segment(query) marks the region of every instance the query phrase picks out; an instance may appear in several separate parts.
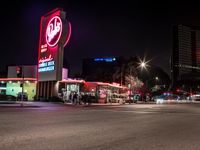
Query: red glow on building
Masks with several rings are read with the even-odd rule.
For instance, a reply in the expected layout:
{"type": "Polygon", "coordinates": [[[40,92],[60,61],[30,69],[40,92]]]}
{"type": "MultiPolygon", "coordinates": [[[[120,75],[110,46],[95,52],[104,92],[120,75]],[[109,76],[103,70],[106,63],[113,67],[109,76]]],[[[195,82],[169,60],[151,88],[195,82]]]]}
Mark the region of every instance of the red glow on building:
{"type": "Polygon", "coordinates": [[[62,32],[62,22],[60,18],[61,17],[56,16],[52,18],[51,19],[48,24],[47,26],[46,33],[46,40],[47,44],[51,47],[53,47],[57,44],[60,39],[62,32]]]}
{"type": "Polygon", "coordinates": [[[69,21],[69,34],[68,35],[65,43],[64,46],[65,47],[69,41],[69,40],[71,36],[72,27],[71,29],[71,23],[69,21]]]}
{"type": "Polygon", "coordinates": [[[120,86],[120,84],[115,82],[112,82],[112,85],[120,86]]]}
{"type": "Polygon", "coordinates": [[[0,78],[0,81],[26,81],[24,80],[31,81],[37,81],[37,78],[0,78]]]}
{"type": "Polygon", "coordinates": [[[66,79],[68,80],[63,80],[59,82],[66,83],[85,83],[85,81],[84,80],[80,80],[70,79],[66,79]]]}

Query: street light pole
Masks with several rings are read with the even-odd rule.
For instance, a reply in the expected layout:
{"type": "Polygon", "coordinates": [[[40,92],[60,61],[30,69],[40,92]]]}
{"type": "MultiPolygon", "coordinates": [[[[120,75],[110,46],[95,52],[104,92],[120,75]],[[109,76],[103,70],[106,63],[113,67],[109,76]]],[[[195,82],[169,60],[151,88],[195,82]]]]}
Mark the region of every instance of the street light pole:
{"type": "Polygon", "coordinates": [[[122,71],[121,69],[120,75],[121,87],[122,85],[122,79],[123,81],[122,76],[122,71]]]}
{"type": "MultiPolygon", "coordinates": [[[[141,60],[140,65],[141,69],[146,69],[147,64],[146,63],[148,62],[142,61],[141,60]]],[[[148,83],[147,79],[145,79],[145,84],[147,88],[147,81],[148,83]]]]}
{"type": "Polygon", "coordinates": [[[159,83],[159,77],[157,75],[155,78],[155,88],[157,91],[160,87],[158,81],[159,83]]]}
{"type": "MultiPolygon", "coordinates": [[[[145,61],[145,59],[141,60],[140,58],[139,68],[140,66],[141,70],[145,69],[146,70],[148,66],[148,64],[146,64],[150,61],[145,61]]],[[[149,84],[148,86],[148,79],[145,79],[144,83],[145,81],[145,85],[146,87],[144,91],[145,100],[146,102],[146,96],[147,92],[146,94],[149,84]]]]}

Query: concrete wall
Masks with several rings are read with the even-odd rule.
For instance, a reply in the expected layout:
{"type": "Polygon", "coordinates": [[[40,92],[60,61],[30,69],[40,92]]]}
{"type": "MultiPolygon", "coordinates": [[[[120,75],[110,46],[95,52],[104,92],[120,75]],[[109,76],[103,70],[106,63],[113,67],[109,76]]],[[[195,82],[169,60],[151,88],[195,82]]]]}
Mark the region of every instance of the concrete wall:
{"type": "MultiPolygon", "coordinates": [[[[37,78],[37,66],[35,65],[31,65],[33,66],[22,66],[23,71],[24,75],[24,78],[37,78]]],[[[10,78],[17,78],[17,74],[16,67],[18,66],[9,66],[8,69],[8,73],[7,77],[10,78]]]]}

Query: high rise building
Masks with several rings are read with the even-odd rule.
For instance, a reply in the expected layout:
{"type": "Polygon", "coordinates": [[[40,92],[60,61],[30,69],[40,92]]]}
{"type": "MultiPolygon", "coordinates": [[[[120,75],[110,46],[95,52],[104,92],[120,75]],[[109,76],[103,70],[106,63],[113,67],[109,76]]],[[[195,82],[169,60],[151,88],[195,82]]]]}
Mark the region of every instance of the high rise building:
{"type": "Polygon", "coordinates": [[[196,74],[200,73],[200,27],[189,26],[181,25],[177,25],[173,27],[173,49],[171,65],[171,70],[172,84],[175,85],[179,82],[182,81],[193,79],[197,79],[198,75],[196,74]]]}

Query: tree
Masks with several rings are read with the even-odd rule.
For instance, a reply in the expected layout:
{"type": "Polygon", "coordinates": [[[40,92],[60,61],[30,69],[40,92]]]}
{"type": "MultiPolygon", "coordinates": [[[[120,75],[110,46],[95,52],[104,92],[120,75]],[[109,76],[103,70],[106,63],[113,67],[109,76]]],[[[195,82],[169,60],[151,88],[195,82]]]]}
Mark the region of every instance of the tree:
{"type": "Polygon", "coordinates": [[[126,75],[128,76],[125,76],[125,85],[129,87],[129,89],[133,92],[131,93],[137,92],[141,87],[142,89],[143,83],[141,80],[139,80],[137,76],[130,75],[126,75]]]}
{"type": "Polygon", "coordinates": [[[121,83],[121,85],[124,85],[125,83],[125,77],[129,75],[136,77],[137,75],[137,68],[136,70],[137,66],[138,58],[136,57],[131,57],[127,60],[123,58],[121,58],[118,64],[114,69],[113,77],[113,81],[116,82],[121,83]]]}

